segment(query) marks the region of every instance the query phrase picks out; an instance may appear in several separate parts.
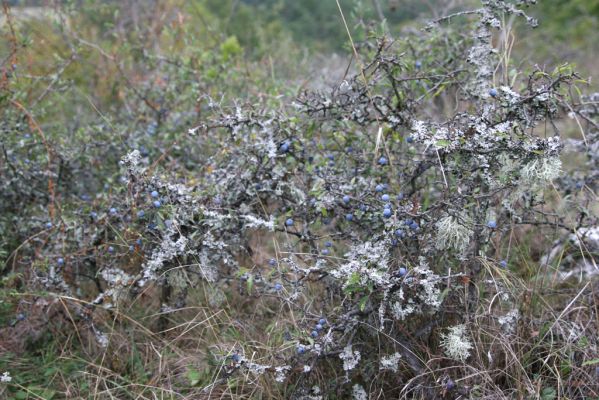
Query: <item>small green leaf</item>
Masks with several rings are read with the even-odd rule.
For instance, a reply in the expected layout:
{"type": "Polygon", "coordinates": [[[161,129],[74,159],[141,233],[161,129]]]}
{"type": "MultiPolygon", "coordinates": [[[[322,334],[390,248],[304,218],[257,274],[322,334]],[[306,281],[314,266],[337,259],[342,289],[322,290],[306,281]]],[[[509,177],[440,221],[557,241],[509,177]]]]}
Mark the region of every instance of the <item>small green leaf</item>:
{"type": "Polygon", "coordinates": [[[14,398],[18,400],[23,400],[27,399],[28,395],[27,392],[23,391],[16,392],[14,398]]]}
{"type": "Polygon", "coordinates": [[[186,375],[189,380],[190,384],[190,386],[196,386],[200,381],[200,374],[197,370],[190,368],[187,372],[187,374],[186,375]]]}
{"type": "Polygon", "coordinates": [[[542,400],[552,400],[556,398],[557,394],[556,395],[556,390],[552,387],[547,387],[542,390],[541,397],[542,400]]]}
{"type": "Polygon", "coordinates": [[[348,286],[360,284],[360,276],[357,272],[353,272],[348,279],[347,284],[348,286]]]}
{"type": "Polygon", "coordinates": [[[251,274],[248,278],[247,283],[247,288],[248,294],[252,294],[251,293],[253,286],[253,282],[254,280],[252,275],[251,274]]]}
{"type": "Polygon", "coordinates": [[[449,294],[450,290],[451,289],[447,288],[445,289],[444,289],[440,296],[440,301],[443,301],[446,297],[449,294]]]}
{"type": "Polygon", "coordinates": [[[440,148],[444,148],[450,145],[451,142],[449,140],[441,139],[443,140],[438,140],[435,144],[436,146],[440,148]]]}
{"type": "Polygon", "coordinates": [[[367,302],[369,298],[368,296],[364,296],[364,297],[360,299],[359,304],[359,308],[362,313],[365,310],[367,302]]]}

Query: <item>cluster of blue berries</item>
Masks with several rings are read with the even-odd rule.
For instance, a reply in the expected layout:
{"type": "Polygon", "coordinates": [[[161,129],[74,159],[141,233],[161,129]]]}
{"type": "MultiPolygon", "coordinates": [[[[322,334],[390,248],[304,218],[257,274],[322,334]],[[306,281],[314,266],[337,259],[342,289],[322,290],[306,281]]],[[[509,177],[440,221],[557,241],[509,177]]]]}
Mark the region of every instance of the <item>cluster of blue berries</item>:
{"type": "Polygon", "coordinates": [[[155,199],[153,202],[154,207],[157,208],[161,207],[161,201],[157,198],[159,197],[159,193],[155,190],[151,192],[151,197],[155,199]]]}
{"type": "Polygon", "coordinates": [[[325,256],[330,254],[330,249],[333,245],[334,244],[330,241],[327,241],[324,243],[325,247],[321,252],[325,256]]]}
{"type": "Polygon", "coordinates": [[[320,331],[323,330],[327,322],[327,320],[323,318],[322,318],[318,320],[318,324],[317,322],[315,326],[314,324],[314,328],[311,333],[310,331],[310,336],[315,339],[318,337],[320,331]]]}

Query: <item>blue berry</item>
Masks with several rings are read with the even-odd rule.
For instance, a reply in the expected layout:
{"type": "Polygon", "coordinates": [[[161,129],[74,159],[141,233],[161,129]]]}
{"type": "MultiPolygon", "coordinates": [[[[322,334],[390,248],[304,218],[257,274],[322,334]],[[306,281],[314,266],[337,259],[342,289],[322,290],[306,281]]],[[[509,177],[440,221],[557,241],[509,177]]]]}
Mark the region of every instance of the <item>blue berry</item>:
{"type": "Polygon", "coordinates": [[[417,60],[415,63],[415,65],[416,69],[420,69],[422,66],[422,64],[420,60],[417,60]]]}
{"type": "Polygon", "coordinates": [[[316,204],[316,200],[315,198],[311,198],[310,201],[310,206],[314,207],[316,204]]]}
{"type": "Polygon", "coordinates": [[[409,226],[410,225],[411,225],[414,221],[410,219],[406,219],[404,222],[404,224],[409,226]]]}
{"type": "Polygon", "coordinates": [[[303,345],[299,345],[298,344],[297,349],[298,354],[304,354],[305,352],[305,347],[303,345]]]}
{"type": "Polygon", "coordinates": [[[330,161],[334,161],[335,158],[333,154],[329,154],[327,157],[330,161]]]}
{"type": "Polygon", "coordinates": [[[318,337],[318,332],[315,330],[311,332],[311,337],[315,338],[318,337]]]}
{"type": "Polygon", "coordinates": [[[108,252],[110,253],[114,253],[115,250],[113,246],[109,246],[108,248],[108,252]]]}
{"type": "Polygon", "coordinates": [[[402,229],[398,229],[395,231],[395,235],[399,238],[403,238],[405,235],[405,234],[402,229]]]}
{"type": "Polygon", "coordinates": [[[378,164],[382,166],[387,165],[388,161],[384,156],[381,156],[378,161],[378,164]]]}
{"type": "Polygon", "coordinates": [[[385,208],[383,211],[383,216],[386,218],[390,218],[392,214],[392,212],[390,208],[385,208]]]}
{"type": "Polygon", "coordinates": [[[289,218],[285,221],[285,225],[289,227],[293,225],[294,223],[293,219],[289,218]]]}
{"type": "Polygon", "coordinates": [[[326,256],[327,254],[328,256],[330,252],[328,248],[327,250],[326,248],[322,250],[321,253],[326,256]]]}
{"type": "Polygon", "coordinates": [[[402,200],[404,197],[403,193],[400,192],[397,196],[397,200],[402,200]]]}
{"type": "Polygon", "coordinates": [[[487,227],[491,229],[495,229],[497,228],[497,224],[496,221],[492,220],[490,220],[489,222],[488,220],[487,227]]]}
{"type": "Polygon", "coordinates": [[[143,210],[139,210],[137,213],[137,217],[139,218],[143,218],[145,215],[145,211],[143,210]]]}
{"type": "Polygon", "coordinates": [[[419,225],[415,222],[414,221],[411,225],[410,223],[410,228],[413,230],[417,230],[419,229],[419,225]]]}
{"type": "Polygon", "coordinates": [[[385,202],[388,202],[390,200],[390,196],[388,194],[384,194],[381,196],[381,200],[385,202]]]}
{"type": "Polygon", "coordinates": [[[368,208],[365,204],[361,204],[359,207],[360,211],[365,212],[369,209],[368,208]]]}
{"type": "Polygon", "coordinates": [[[410,136],[406,138],[407,143],[412,143],[413,141],[413,137],[410,136]]]}
{"type": "Polygon", "coordinates": [[[47,229],[51,229],[53,226],[52,222],[47,222],[45,226],[46,226],[47,229]]]}
{"type": "Polygon", "coordinates": [[[400,267],[399,270],[399,275],[401,276],[405,276],[407,273],[407,269],[404,267],[400,267]]]}
{"type": "Polygon", "coordinates": [[[132,252],[135,250],[134,246],[132,245],[129,246],[129,251],[132,252]]]}
{"type": "Polygon", "coordinates": [[[117,209],[113,207],[114,208],[110,208],[109,213],[111,215],[116,215],[117,213],[117,209]]]}
{"type": "Polygon", "coordinates": [[[321,324],[316,324],[315,326],[315,330],[318,331],[322,330],[323,329],[323,325],[321,324]]]}
{"type": "Polygon", "coordinates": [[[57,260],[57,264],[61,266],[64,265],[64,259],[62,258],[58,258],[57,260]]]}
{"type": "Polygon", "coordinates": [[[238,354],[236,353],[232,355],[232,357],[233,361],[237,363],[241,361],[241,356],[238,354]]]}
{"type": "Polygon", "coordinates": [[[347,221],[351,221],[349,222],[353,221],[353,214],[349,213],[345,215],[345,217],[347,221]]]}
{"type": "Polygon", "coordinates": [[[502,268],[506,268],[508,264],[506,260],[501,260],[499,263],[500,267],[502,268]]]}
{"type": "Polygon", "coordinates": [[[318,321],[320,325],[324,326],[326,324],[326,320],[324,318],[320,318],[322,319],[318,319],[320,320],[318,321]]]}
{"type": "Polygon", "coordinates": [[[290,144],[287,140],[280,145],[280,151],[284,153],[288,152],[289,150],[290,144]]]}
{"type": "Polygon", "coordinates": [[[136,244],[140,246],[142,245],[142,240],[143,239],[139,238],[136,240],[136,244]]]}
{"type": "Polygon", "coordinates": [[[161,202],[159,200],[155,200],[153,203],[154,207],[156,208],[160,208],[161,206],[161,202]]]}
{"type": "Polygon", "coordinates": [[[348,195],[344,195],[342,200],[343,200],[344,203],[347,204],[350,202],[350,197],[348,195]]]}
{"type": "Polygon", "coordinates": [[[96,219],[97,217],[97,213],[95,211],[91,211],[93,212],[89,212],[91,213],[89,214],[92,219],[96,219]]]}
{"type": "Polygon", "coordinates": [[[26,315],[23,313],[19,313],[16,315],[16,319],[19,321],[22,321],[26,319],[26,315]]]}
{"type": "Polygon", "coordinates": [[[497,90],[495,88],[491,88],[489,91],[489,95],[492,97],[496,97],[498,94],[497,90]]]}
{"type": "Polygon", "coordinates": [[[281,283],[277,283],[274,285],[274,289],[277,291],[281,291],[283,287],[281,283]]]}
{"type": "Polygon", "coordinates": [[[384,188],[385,187],[381,184],[377,184],[379,185],[376,185],[375,190],[377,192],[383,192],[384,188]]]}
{"type": "Polygon", "coordinates": [[[158,192],[154,190],[154,191],[151,192],[151,197],[156,198],[160,195],[159,194],[158,192]]]}
{"type": "Polygon", "coordinates": [[[325,244],[326,247],[332,247],[333,245],[333,243],[329,241],[326,241],[325,244]]]}
{"type": "Polygon", "coordinates": [[[384,209],[391,209],[391,204],[389,203],[387,203],[383,205],[384,209]]]}
{"type": "Polygon", "coordinates": [[[270,266],[276,266],[276,264],[277,264],[275,259],[271,258],[268,262],[270,266]]]}

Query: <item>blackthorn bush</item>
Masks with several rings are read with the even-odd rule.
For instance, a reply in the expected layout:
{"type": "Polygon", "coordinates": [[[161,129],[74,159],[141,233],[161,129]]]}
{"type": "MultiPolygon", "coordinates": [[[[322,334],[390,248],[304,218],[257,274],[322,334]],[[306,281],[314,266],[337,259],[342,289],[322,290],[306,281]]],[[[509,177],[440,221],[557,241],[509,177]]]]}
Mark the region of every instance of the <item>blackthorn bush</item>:
{"type": "MultiPolygon", "coordinates": [[[[1,130],[12,134],[3,145],[2,231],[22,240],[7,245],[6,264],[29,265],[28,286],[80,301],[77,317],[87,321],[100,346],[108,346],[104,332],[93,324],[95,314],[121,312],[149,292],[156,296],[161,316],[187,307],[194,290],[208,283],[216,303],[219,293],[233,288],[248,298],[260,298],[289,311],[296,323],[281,329],[285,345],[258,360],[249,354],[255,344],[242,342],[245,352],[229,347],[213,358],[224,368],[215,368],[214,379],[244,379],[253,374],[292,384],[286,395],[307,399],[319,374],[333,382],[320,390],[342,396],[381,393],[391,397],[438,398],[446,393],[471,394],[476,385],[489,398],[503,386],[508,391],[517,385],[507,377],[490,384],[472,371],[510,368],[507,347],[493,347],[492,334],[508,343],[518,333],[520,299],[513,293],[517,271],[509,256],[513,233],[548,227],[583,246],[585,237],[597,230],[597,219],[590,210],[597,189],[599,141],[597,95],[575,99],[572,91],[581,80],[568,64],[549,72],[537,67],[524,71],[509,62],[507,43],[496,44],[495,37],[506,33],[505,18],[521,18],[531,26],[537,23],[523,11],[532,1],[482,0],[480,8],[433,21],[424,32],[397,39],[385,36],[354,44],[359,70],[329,91],[305,91],[292,100],[239,99],[226,103],[205,94],[194,113],[180,105],[202,91],[203,81],[184,89],[197,75],[171,62],[161,66],[165,87],[148,87],[131,107],[143,120],[134,122],[125,112],[113,121],[86,127],[87,134],[108,129],[130,131],[123,145],[95,143],[109,167],[97,167],[112,172],[104,187],[86,164],[85,153],[72,154],[46,141],[30,116],[18,107],[5,112],[1,130]],[[588,171],[564,172],[561,155],[571,149],[585,155],[588,171]],[[564,137],[559,128],[567,117],[586,122],[582,140],[564,137]],[[561,201],[577,207],[555,211],[561,201]],[[117,170],[113,152],[122,154],[117,170]],[[93,184],[87,188],[83,182],[86,175],[93,184]],[[258,238],[274,244],[259,244],[258,238]]],[[[233,65],[240,44],[227,39],[216,65],[233,65]]],[[[160,321],[160,333],[170,330],[167,316],[160,321]]]]}

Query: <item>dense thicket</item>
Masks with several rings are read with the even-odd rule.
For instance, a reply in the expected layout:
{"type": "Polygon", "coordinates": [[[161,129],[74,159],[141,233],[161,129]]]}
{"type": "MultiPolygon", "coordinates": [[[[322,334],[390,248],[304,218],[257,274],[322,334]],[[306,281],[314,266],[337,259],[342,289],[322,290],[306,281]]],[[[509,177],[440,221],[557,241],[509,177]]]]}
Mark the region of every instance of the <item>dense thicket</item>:
{"type": "MultiPolygon", "coordinates": [[[[599,249],[597,207],[599,134],[597,96],[573,65],[542,50],[525,55],[533,62],[519,60],[528,44],[515,48],[514,37],[533,35],[538,16],[546,15],[549,26],[561,24],[550,3],[535,12],[530,1],[433,2],[438,17],[415,23],[426,3],[404,7],[382,25],[371,4],[343,1],[352,40],[349,44],[336,2],[205,2],[65,2],[27,14],[24,8],[5,6],[0,89],[0,219],[2,275],[0,302],[0,393],[15,398],[388,398],[592,398],[598,396],[596,255],[599,249]],[[341,65],[299,46],[298,40],[315,50],[347,49],[347,57],[341,65]],[[334,78],[314,77],[321,69],[334,78]]],[[[563,13],[591,25],[597,21],[592,2],[569,2],[563,13]]],[[[585,50],[595,47],[574,27],[568,37],[578,36],[585,50]]]]}

